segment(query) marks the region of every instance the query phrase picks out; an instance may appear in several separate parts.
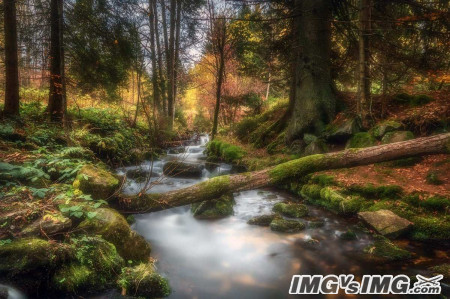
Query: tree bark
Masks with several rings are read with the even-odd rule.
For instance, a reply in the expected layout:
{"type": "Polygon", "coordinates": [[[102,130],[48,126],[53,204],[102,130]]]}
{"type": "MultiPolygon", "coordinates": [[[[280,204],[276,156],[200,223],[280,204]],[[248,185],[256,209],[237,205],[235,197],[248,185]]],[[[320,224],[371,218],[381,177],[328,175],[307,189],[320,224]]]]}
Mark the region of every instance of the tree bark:
{"type": "Polygon", "coordinates": [[[153,3],[153,8],[155,24],[154,31],[155,29],[156,43],[157,51],[158,65],[159,77],[162,105],[163,115],[167,115],[167,107],[166,84],[164,75],[163,70],[162,53],[160,43],[159,33],[158,22],[158,11],[157,7],[156,0],[151,0],[153,3]]]}
{"type": "Polygon", "coordinates": [[[335,111],[335,99],[332,84],[330,60],[331,42],[330,19],[331,21],[331,0],[295,0],[295,6],[296,12],[295,25],[296,37],[293,42],[296,43],[295,51],[300,54],[295,63],[294,74],[292,89],[289,95],[294,98],[290,101],[295,103],[291,118],[289,123],[286,137],[288,142],[302,137],[304,133],[308,133],[319,134],[323,129],[324,125],[328,123],[334,119],[335,111]]]}
{"type": "Polygon", "coordinates": [[[155,38],[156,40],[155,33],[155,26],[157,26],[155,16],[155,12],[153,6],[152,0],[149,0],[149,7],[150,13],[149,18],[150,36],[151,52],[152,74],[153,96],[154,105],[157,111],[161,111],[160,88],[158,84],[158,73],[156,53],[155,38]]]}
{"type": "Polygon", "coordinates": [[[63,119],[65,109],[64,104],[63,72],[62,47],[62,19],[63,15],[62,8],[62,0],[51,0],[50,10],[51,8],[51,36],[50,59],[50,85],[48,109],[52,121],[61,123],[63,119]]]}
{"type": "Polygon", "coordinates": [[[308,174],[324,170],[353,167],[403,158],[431,154],[450,153],[450,133],[438,135],[389,144],[360,149],[350,149],[338,152],[313,155],[297,159],[262,170],[243,174],[219,176],[190,187],[161,194],[141,194],[133,196],[119,196],[112,204],[122,211],[137,213],[143,213],[157,211],[202,201],[215,199],[226,193],[235,192],[273,185],[277,185],[301,178],[308,174]]]}
{"type": "Polygon", "coordinates": [[[369,104],[371,100],[371,94],[370,90],[371,84],[369,54],[370,56],[369,45],[370,27],[371,5],[371,0],[360,0],[359,3],[359,74],[358,91],[357,112],[362,122],[364,127],[368,127],[369,125],[370,108],[369,104]]]}
{"type": "Polygon", "coordinates": [[[5,0],[3,5],[4,9],[4,39],[5,61],[5,91],[4,114],[7,116],[15,116],[19,114],[19,85],[18,62],[17,28],[16,9],[16,0],[5,0]]]}
{"type": "Polygon", "coordinates": [[[177,102],[177,93],[179,74],[180,61],[179,60],[180,43],[181,25],[181,19],[182,1],[178,0],[177,3],[176,21],[175,44],[174,49],[175,47],[174,60],[174,74],[173,101],[174,109],[175,111],[175,106],[177,102]]]}
{"type": "Polygon", "coordinates": [[[167,74],[168,72],[168,127],[171,131],[173,129],[174,117],[174,66],[175,68],[174,61],[175,32],[176,10],[176,0],[171,0],[170,9],[170,17],[169,40],[169,47],[167,55],[168,59],[167,74]]]}

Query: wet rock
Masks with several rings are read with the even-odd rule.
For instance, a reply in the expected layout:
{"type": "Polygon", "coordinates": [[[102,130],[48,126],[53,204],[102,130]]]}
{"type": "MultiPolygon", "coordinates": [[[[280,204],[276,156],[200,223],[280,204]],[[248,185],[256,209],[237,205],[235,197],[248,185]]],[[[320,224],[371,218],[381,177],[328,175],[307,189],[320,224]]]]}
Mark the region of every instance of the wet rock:
{"type": "Polygon", "coordinates": [[[268,215],[262,215],[254,217],[248,220],[247,223],[251,225],[268,226],[269,226],[272,221],[276,218],[280,218],[281,217],[277,214],[270,214],[268,215]]]}
{"type": "Polygon", "coordinates": [[[307,215],[308,215],[308,209],[306,205],[297,203],[278,203],[274,205],[273,210],[273,211],[281,214],[288,217],[299,218],[303,217],[307,215]]]}
{"type": "Polygon", "coordinates": [[[156,298],[165,297],[170,294],[170,289],[168,280],[157,273],[153,265],[153,264],[148,263],[146,264],[141,264],[131,268],[129,267],[124,269],[118,280],[118,286],[123,290],[121,292],[129,295],[150,298],[156,298]]]}
{"type": "Polygon", "coordinates": [[[391,238],[396,238],[408,230],[412,227],[413,223],[397,215],[389,210],[379,210],[374,212],[359,212],[357,216],[361,219],[371,227],[384,236],[391,238]]]}
{"type": "Polygon", "coordinates": [[[293,233],[298,232],[304,229],[305,228],[305,224],[299,221],[295,220],[289,220],[280,218],[278,219],[274,219],[270,224],[270,226],[271,230],[280,232],[293,233]]]}
{"type": "Polygon", "coordinates": [[[112,286],[112,281],[121,270],[125,263],[121,256],[117,252],[115,246],[99,237],[82,235],[78,238],[71,238],[71,247],[77,252],[73,261],[64,265],[57,270],[52,280],[53,287],[59,291],[67,293],[67,292],[88,291],[93,290],[97,291],[112,286]]]}
{"type": "Polygon", "coordinates": [[[43,236],[49,235],[50,236],[54,234],[67,231],[71,228],[72,224],[71,219],[65,217],[61,214],[45,214],[42,218],[37,220],[28,226],[22,231],[21,235],[25,237],[42,235],[43,236]]]}
{"type": "Polygon", "coordinates": [[[129,178],[138,181],[144,181],[150,177],[150,173],[152,178],[156,177],[160,177],[159,176],[157,173],[153,172],[150,171],[150,169],[146,169],[141,167],[139,168],[137,168],[128,170],[126,174],[127,178],[129,178]]]}
{"type": "Polygon", "coordinates": [[[363,251],[368,254],[377,258],[381,258],[382,260],[393,261],[397,261],[410,259],[413,256],[410,252],[399,247],[392,242],[388,239],[382,236],[378,235],[375,238],[375,242],[371,245],[367,246],[363,251]]]}
{"type": "Polygon", "coordinates": [[[339,125],[335,125],[331,127],[326,131],[324,135],[326,139],[332,142],[344,142],[350,138],[353,135],[361,131],[361,124],[358,118],[354,118],[346,121],[339,125]]]}
{"type": "Polygon", "coordinates": [[[320,245],[320,241],[314,238],[310,238],[308,239],[299,239],[295,241],[295,244],[300,246],[305,249],[312,250],[317,250],[320,245]]]}
{"type": "Polygon", "coordinates": [[[171,148],[168,150],[168,154],[180,154],[185,152],[185,147],[177,147],[175,148],[171,148]]]}
{"type": "Polygon", "coordinates": [[[151,250],[150,246],[142,236],[131,230],[125,218],[115,210],[107,208],[96,209],[97,215],[94,219],[86,219],[77,227],[77,231],[103,236],[101,237],[114,245],[119,253],[125,260],[142,261],[148,260],[151,250]]]}
{"type": "Polygon", "coordinates": [[[14,240],[10,243],[4,244],[0,246],[0,273],[8,273],[8,275],[20,275],[23,273],[27,273],[37,269],[46,269],[55,268],[61,262],[69,257],[71,253],[70,248],[66,245],[35,238],[23,238],[14,240]]]}
{"type": "Polygon", "coordinates": [[[384,135],[381,141],[384,144],[399,142],[409,140],[414,138],[414,134],[410,131],[396,131],[392,132],[389,132],[384,135]]]}
{"type": "Polygon", "coordinates": [[[307,145],[304,151],[303,155],[307,156],[309,155],[320,154],[324,153],[328,151],[328,148],[324,141],[320,139],[318,139],[314,141],[307,145]]]}
{"type": "Polygon", "coordinates": [[[309,221],[308,224],[308,228],[319,228],[324,226],[325,224],[325,222],[320,220],[315,220],[313,221],[309,221]]]}
{"type": "Polygon", "coordinates": [[[212,172],[219,167],[220,164],[215,162],[206,161],[205,164],[205,168],[210,172],[212,172]]]}
{"type": "Polygon", "coordinates": [[[366,132],[359,132],[361,133],[357,133],[351,137],[348,141],[346,145],[346,148],[361,148],[373,146],[377,143],[374,137],[370,134],[366,132]]]}
{"type": "Polygon", "coordinates": [[[226,217],[234,214],[233,206],[235,203],[234,199],[232,195],[224,195],[218,199],[205,201],[199,203],[195,203],[191,205],[191,210],[194,216],[195,217],[201,219],[216,219],[226,217]]]}
{"type": "Polygon", "coordinates": [[[186,163],[178,161],[168,161],[170,162],[165,163],[163,167],[163,171],[164,175],[171,177],[175,177],[196,178],[200,178],[202,175],[203,166],[199,164],[194,164],[186,163]]]}
{"type": "Polygon", "coordinates": [[[395,131],[402,127],[402,124],[398,122],[394,121],[386,121],[382,122],[371,129],[371,132],[373,136],[380,139],[381,138],[387,133],[390,132],[395,131]]]}
{"type": "Polygon", "coordinates": [[[105,200],[112,196],[118,189],[120,185],[119,179],[114,176],[109,172],[105,170],[89,164],[82,167],[79,171],[75,180],[73,184],[74,188],[81,190],[84,194],[89,194],[95,199],[103,199],[105,200]]]}

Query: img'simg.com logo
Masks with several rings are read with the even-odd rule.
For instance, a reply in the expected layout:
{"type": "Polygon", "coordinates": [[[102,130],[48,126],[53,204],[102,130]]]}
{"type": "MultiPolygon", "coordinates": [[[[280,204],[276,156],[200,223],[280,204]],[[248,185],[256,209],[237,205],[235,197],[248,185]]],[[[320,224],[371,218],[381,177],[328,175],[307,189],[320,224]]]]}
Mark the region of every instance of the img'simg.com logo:
{"type": "Polygon", "coordinates": [[[405,275],[363,275],[361,282],[354,280],[354,274],[345,275],[338,275],[295,275],[292,277],[289,294],[338,294],[339,290],[344,290],[346,294],[441,294],[441,286],[439,281],[443,278],[443,274],[428,278],[416,274],[417,280],[412,287],[410,284],[410,278],[405,275]]]}

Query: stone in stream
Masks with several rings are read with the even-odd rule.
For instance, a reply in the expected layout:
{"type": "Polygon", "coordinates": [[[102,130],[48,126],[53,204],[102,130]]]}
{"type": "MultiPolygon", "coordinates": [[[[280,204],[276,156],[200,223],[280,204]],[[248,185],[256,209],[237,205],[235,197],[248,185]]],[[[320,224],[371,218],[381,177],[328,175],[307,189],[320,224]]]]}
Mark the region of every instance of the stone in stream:
{"type": "Polygon", "coordinates": [[[256,216],[248,220],[247,223],[251,225],[268,226],[269,226],[272,221],[276,218],[280,218],[281,217],[277,214],[267,214],[269,215],[264,215],[256,216]]]}
{"type": "Polygon", "coordinates": [[[191,205],[191,210],[194,216],[195,217],[201,219],[216,219],[226,217],[234,214],[233,206],[235,203],[233,196],[234,195],[228,194],[217,199],[208,201],[204,201],[199,203],[195,203],[191,205]]]}
{"type": "Polygon", "coordinates": [[[304,229],[305,228],[305,224],[299,221],[295,220],[289,220],[281,218],[278,218],[273,220],[270,224],[270,226],[271,230],[280,232],[293,233],[298,232],[304,229]]]}
{"type": "Polygon", "coordinates": [[[134,297],[136,296],[148,298],[156,298],[167,297],[170,293],[170,288],[168,282],[168,280],[157,273],[152,263],[144,263],[137,266],[124,268],[118,280],[118,284],[124,293],[134,297]]]}
{"type": "Polygon", "coordinates": [[[306,205],[297,203],[278,203],[274,205],[273,210],[273,211],[281,214],[288,217],[299,218],[303,217],[307,215],[308,215],[308,209],[306,205]]]}
{"type": "Polygon", "coordinates": [[[137,168],[136,168],[128,170],[126,174],[127,178],[133,179],[139,182],[139,181],[143,181],[149,178],[151,173],[151,176],[152,178],[157,177],[159,177],[159,174],[150,171],[150,169],[146,169],[141,167],[137,168]]]}
{"type": "Polygon", "coordinates": [[[163,167],[163,171],[164,175],[171,177],[199,178],[202,177],[202,174],[204,166],[199,164],[194,164],[177,161],[170,161],[166,163],[165,163],[163,167]]]}
{"type": "Polygon", "coordinates": [[[413,223],[397,215],[389,210],[380,210],[373,212],[359,212],[357,216],[379,233],[384,236],[391,238],[396,238],[398,237],[412,227],[413,223]]]}
{"type": "Polygon", "coordinates": [[[109,172],[105,170],[90,164],[84,166],[80,169],[74,182],[73,183],[73,188],[81,190],[84,194],[89,194],[95,199],[101,199],[105,200],[112,196],[116,192],[120,186],[120,180],[109,172]]]}
{"type": "Polygon", "coordinates": [[[310,238],[308,239],[299,239],[295,241],[295,244],[300,246],[308,250],[316,250],[318,249],[320,245],[320,241],[314,238],[310,238]]]}
{"type": "Polygon", "coordinates": [[[375,240],[373,244],[368,246],[364,248],[364,252],[368,254],[370,257],[374,257],[383,261],[398,261],[410,259],[413,255],[408,251],[399,247],[388,239],[380,235],[374,236],[375,240]]]}

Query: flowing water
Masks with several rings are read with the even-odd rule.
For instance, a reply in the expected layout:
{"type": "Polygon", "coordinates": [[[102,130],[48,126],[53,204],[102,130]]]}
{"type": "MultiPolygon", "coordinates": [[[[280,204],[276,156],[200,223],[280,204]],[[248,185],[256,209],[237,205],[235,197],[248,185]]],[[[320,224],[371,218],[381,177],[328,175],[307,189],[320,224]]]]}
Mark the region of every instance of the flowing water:
{"type": "MultiPolygon", "coordinates": [[[[264,189],[235,193],[234,215],[218,220],[198,220],[193,217],[189,207],[179,207],[159,212],[137,215],[133,228],[152,244],[152,256],[157,259],[158,271],[169,278],[172,292],[169,298],[287,298],[292,275],[297,274],[353,274],[357,277],[368,274],[422,273],[423,265],[417,268],[413,263],[387,264],[367,262],[362,253],[364,247],[370,244],[370,236],[363,232],[356,219],[343,219],[317,207],[309,206],[310,214],[304,221],[308,223],[319,220],[325,223],[321,228],[308,228],[299,233],[293,234],[276,233],[265,227],[247,225],[247,220],[254,216],[271,213],[271,209],[276,202],[291,199],[290,195],[275,189],[264,189]],[[338,236],[349,229],[357,232],[357,241],[343,241],[338,236]]],[[[140,167],[153,173],[150,182],[153,186],[148,192],[164,192],[189,186],[217,175],[230,173],[234,170],[230,165],[221,164],[203,170],[200,178],[171,178],[163,176],[163,167],[165,162],[176,159],[188,163],[204,165],[206,156],[203,154],[208,138],[207,134],[193,138],[189,145],[170,149],[165,157],[158,161],[143,163],[140,167]]],[[[138,193],[147,183],[128,180],[125,193],[138,193]]],[[[447,256],[442,251],[426,248],[426,256],[434,259],[447,256]]],[[[127,167],[118,170],[121,175],[137,167],[127,167]]],[[[408,242],[407,249],[423,250],[408,242]]]]}

